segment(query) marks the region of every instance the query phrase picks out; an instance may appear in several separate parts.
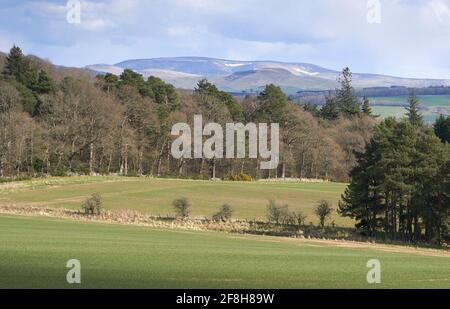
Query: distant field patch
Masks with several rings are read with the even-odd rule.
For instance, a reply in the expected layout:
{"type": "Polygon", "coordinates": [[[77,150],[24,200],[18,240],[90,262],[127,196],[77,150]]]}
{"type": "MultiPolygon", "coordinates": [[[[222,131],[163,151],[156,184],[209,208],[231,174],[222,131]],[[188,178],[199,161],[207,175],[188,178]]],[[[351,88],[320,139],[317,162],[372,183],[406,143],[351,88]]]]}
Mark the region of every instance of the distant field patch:
{"type": "MultiPolygon", "coordinates": [[[[416,97],[419,99],[421,111],[426,122],[433,123],[440,114],[450,115],[450,95],[420,95],[416,97]]],[[[374,112],[384,118],[391,116],[398,118],[404,117],[406,113],[405,107],[408,103],[408,96],[397,96],[393,97],[373,97],[369,98],[374,112]]]]}

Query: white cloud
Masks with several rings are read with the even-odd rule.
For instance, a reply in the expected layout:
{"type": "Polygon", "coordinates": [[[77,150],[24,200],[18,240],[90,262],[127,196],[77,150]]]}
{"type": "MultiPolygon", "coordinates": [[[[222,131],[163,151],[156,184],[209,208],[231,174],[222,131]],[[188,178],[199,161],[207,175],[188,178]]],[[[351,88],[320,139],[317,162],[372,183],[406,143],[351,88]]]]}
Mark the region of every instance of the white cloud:
{"type": "Polygon", "coordinates": [[[436,18],[440,23],[448,23],[450,20],[450,13],[449,4],[442,0],[433,0],[429,2],[429,5],[433,11],[436,18]]]}
{"type": "Polygon", "coordinates": [[[98,62],[116,62],[130,58],[190,55],[250,60],[267,59],[296,62],[309,62],[336,69],[349,66],[355,71],[419,77],[450,77],[450,64],[447,59],[450,52],[450,0],[381,0],[382,20],[381,24],[369,24],[366,19],[367,9],[365,0],[282,0],[82,0],[82,24],[70,25],[65,22],[65,1],[40,1],[22,0],[0,10],[0,28],[12,37],[21,39],[18,43],[30,47],[30,52],[48,57],[58,63],[80,66],[98,62]]]}

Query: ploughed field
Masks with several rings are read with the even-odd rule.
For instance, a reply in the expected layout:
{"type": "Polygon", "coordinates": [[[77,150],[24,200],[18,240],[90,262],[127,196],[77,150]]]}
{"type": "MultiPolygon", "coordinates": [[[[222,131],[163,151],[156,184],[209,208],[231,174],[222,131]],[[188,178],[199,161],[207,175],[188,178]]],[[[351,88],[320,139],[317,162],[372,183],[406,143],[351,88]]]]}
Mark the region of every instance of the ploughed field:
{"type": "Polygon", "coordinates": [[[443,251],[365,244],[360,246],[356,243],[306,240],[207,232],[156,229],[134,226],[82,222],[62,219],[0,215],[0,288],[450,288],[450,255],[443,251]],[[369,270],[366,265],[370,259],[378,259],[381,264],[381,285],[368,285],[366,277],[369,270]],[[69,285],[66,280],[68,270],[66,262],[75,258],[81,262],[81,284],[69,285]]]}
{"type": "MultiPolygon", "coordinates": [[[[314,213],[314,208],[321,199],[329,200],[336,210],[338,201],[347,184],[333,183],[292,183],[280,182],[274,183],[252,182],[220,182],[122,177],[67,177],[29,180],[0,184],[0,205],[23,205],[80,209],[84,200],[94,193],[99,193],[103,200],[104,209],[117,210],[130,209],[153,215],[173,216],[172,200],[185,196],[191,203],[192,217],[209,217],[216,212],[221,205],[226,203],[232,206],[234,211],[233,218],[266,220],[266,209],[270,199],[274,200],[280,204],[288,204],[291,210],[302,210],[308,217],[305,222],[319,223],[314,213]]],[[[335,221],[338,226],[351,227],[355,224],[349,219],[339,217],[335,211],[329,222],[335,221]]]]}

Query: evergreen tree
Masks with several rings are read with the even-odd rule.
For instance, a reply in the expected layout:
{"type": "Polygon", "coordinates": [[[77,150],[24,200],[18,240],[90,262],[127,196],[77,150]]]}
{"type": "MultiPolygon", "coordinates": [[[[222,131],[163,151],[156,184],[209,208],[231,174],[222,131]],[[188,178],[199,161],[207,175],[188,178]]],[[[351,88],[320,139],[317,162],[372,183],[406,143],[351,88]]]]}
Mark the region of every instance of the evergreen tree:
{"type": "Polygon", "coordinates": [[[215,85],[211,83],[206,79],[202,79],[197,83],[197,87],[194,90],[196,93],[204,95],[217,96],[219,92],[219,90],[215,85]]]}
{"type": "Polygon", "coordinates": [[[372,140],[366,147],[365,153],[357,153],[357,166],[352,170],[350,174],[352,181],[343,194],[339,203],[338,212],[341,216],[349,217],[357,221],[356,227],[367,236],[376,236],[376,232],[383,222],[378,217],[382,212],[384,208],[381,195],[378,188],[381,183],[383,175],[376,170],[376,163],[380,156],[378,144],[372,140]]]}
{"type": "Polygon", "coordinates": [[[149,88],[149,92],[153,94],[153,99],[160,105],[166,105],[169,111],[173,111],[177,110],[179,106],[179,100],[174,87],[171,85],[166,83],[161,79],[157,77],[151,76],[147,80],[146,84],[149,88]]]}
{"type": "Polygon", "coordinates": [[[380,231],[388,238],[400,240],[417,242],[423,240],[440,243],[447,232],[448,214],[448,202],[449,188],[445,186],[449,176],[446,168],[448,159],[444,147],[430,130],[415,126],[408,121],[397,122],[394,118],[388,118],[375,128],[373,136],[367,145],[364,153],[357,155],[358,163],[351,173],[352,180],[339,205],[339,213],[344,216],[353,218],[357,220],[357,226],[369,235],[373,235],[380,231]]]}
{"type": "Polygon", "coordinates": [[[119,80],[117,76],[113,74],[109,73],[108,73],[104,75],[97,75],[96,78],[96,86],[108,93],[110,93],[115,90],[118,86],[119,84],[119,80]]]}
{"type": "Polygon", "coordinates": [[[352,116],[357,115],[361,112],[359,103],[357,98],[354,94],[354,89],[352,86],[352,74],[349,68],[347,66],[342,72],[342,73],[338,80],[341,85],[341,88],[337,90],[337,101],[342,115],[347,116],[352,116]]]}
{"type": "Polygon", "coordinates": [[[336,98],[330,95],[326,97],[326,101],[325,105],[321,108],[320,112],[320,116],[325,119],[330,120],[337,120],[339,117],[340,113],[338,104],[336,98]]]}
{"type": "Polygon", "coordinates": [[[41,94],[46,94],[54,90],[55,86],[53,80],[45,71],[41,70],[39,73],[38,81],[36,86],[34,90],[38,93],[41,94]]]}
{"type": "Polygon", "coordinates": [[[139,90],[140,94],[143,96],[153,97],[153,93],[150,91],[152,90],[147,87],[146,88],[145,82],[142,75],[135,72],[129,69],[125,69],[122,73],[119,78],[119,84],[122,86],[128,86],[133,87],[139,90]]]}
{"type": "Polygon", "coordinates": [[[264,90],[259,94],[258,99],[257,119],[262,122],[280,123],[284,123],[286,116],[287,98],[283,92],[280,87],[271,84],[266,86],[264,90]]]}
{"type": "Polygon", "coordinates": [[[21,74],[23,66],[24,66],[24,56],[21,49],[15,45],[11,48],[11,49],[9,53],[6,58],[6,64],[5,69],[3,73],[7,75],[11,75],[12,76],[17,77],[21,74]]]}
{"type": "Polygon", "coordinates": [[[437,136],[438,136],[443,143],[450,143],[450,116],[444,117],[446,116],[441,115],[440,116],[436,121],[434,125],[434,131],[436,135],[437,136]]]}
{"type": "Polygon", "coordinates": [[[320,111],[317,104],[309,103],[309,102],[302,105],[303,110],[304,110],[311,113],[313,116],[318,117],[320,116],[320,111]]]}
{"type": "Polygon", "coordinates": [[[24,56],[21,49],[17,46],[13,46],[6,58],[6,63],[4,72],[5,78],[21,93],[23,109],[31,114],[35,114],[38,112],[40,101],[39,95],[43,94],[47,94],[51,92],[56,88],[53,80],[47,73],[47,72],[39,68],[37,64],[31,59],[24,56]]]}
{"type": "Polygon", "coordinates": [[[244,121],[244,116],[243,109],[241,105],[233,96],[226,92],[220,91],[216,86],[205,79],[201,79],[198,83],[196,88],[195,88],[194,92],[200,95],[204,95],[209,96],[213,98],[226,105],[227,108],[231,116],[234,121],[244,121]]]}
{"type": "Polygon", "coordinates": [[[412,89],[409,96],[408,103],[408,107],[406,107],[407,113],[407,119],[408,117],[410,123],[415,126],[422,126],[423,124],[423,118],[419,110],[419,100],[418,100],[414,89],[412,89]]]}
{"type": "Polygon", "coordinates": [[[372,108],[371,110],[369,99],[365,96],[364,95],[362,106],[362,113],[368,116],[372,116],[372,108]]]}

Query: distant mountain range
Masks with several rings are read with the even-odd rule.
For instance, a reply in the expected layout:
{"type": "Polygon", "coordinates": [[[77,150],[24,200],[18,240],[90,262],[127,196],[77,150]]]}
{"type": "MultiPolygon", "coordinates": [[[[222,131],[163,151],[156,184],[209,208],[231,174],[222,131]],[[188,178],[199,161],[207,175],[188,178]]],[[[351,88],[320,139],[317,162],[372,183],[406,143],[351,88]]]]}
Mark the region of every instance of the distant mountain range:
{"type": "MultiPolygon", "coordinates": [[[[307,90],[324,90],[336,88],[339,72],[311,64],[303,63],[288,63],[272,61],[240,61],[198,57],[176,57],[174,58],[162,58],[131,60],[124,61],[114,65],[102,64],[89,65],[86,68],[97,73],[112,73],[118,75],[125,69],[131,69],[147,77],[156,76],[172,84],[178,88],[193,89],[200,79],[206,78],[218,86],[221,90],[238,93],[243,92],[257,92],[267,84],[273,83],[279,85],[289,94],[307,90]]],[[[384,75],[353,73],[353,85],[357,88],[403,86],[408,87],[450,86],[450,79],[417,79],[396,77],[384,75]]]]}

